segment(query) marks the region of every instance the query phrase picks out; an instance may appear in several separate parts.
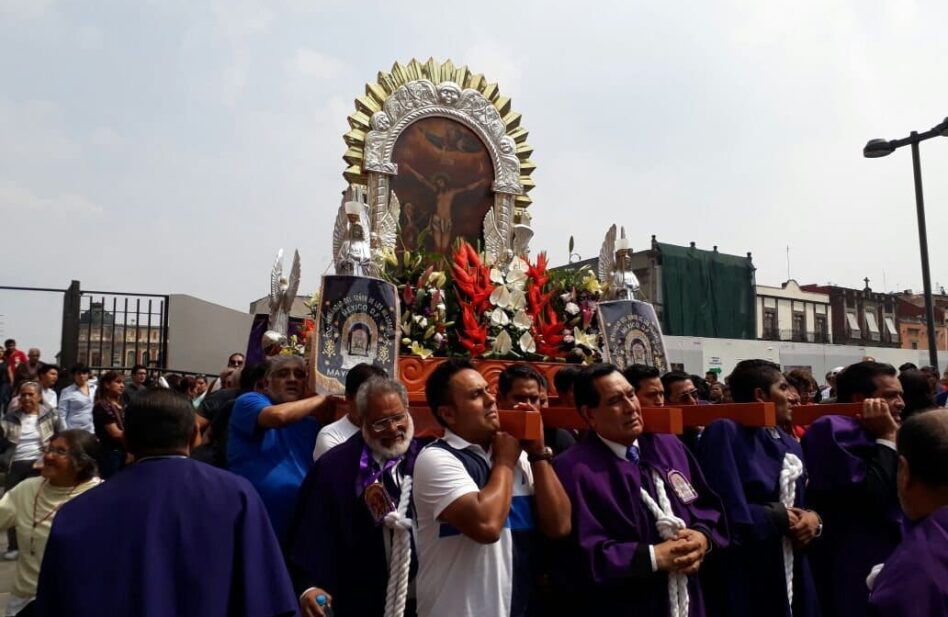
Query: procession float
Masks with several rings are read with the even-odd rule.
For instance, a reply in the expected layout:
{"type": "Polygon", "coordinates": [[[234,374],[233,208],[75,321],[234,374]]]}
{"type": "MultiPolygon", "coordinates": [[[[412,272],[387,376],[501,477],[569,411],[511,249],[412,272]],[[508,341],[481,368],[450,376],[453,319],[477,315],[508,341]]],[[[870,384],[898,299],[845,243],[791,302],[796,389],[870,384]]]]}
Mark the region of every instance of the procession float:
{"type": "MultiPolygon", "coordinates": [[[[424,416],[424,384],[435,367],[447,357],[468,357],[493,387],[506,365],[528,361],[548,379],[551,408],[542,415],[547,425],[573,427],[580,421],[574,410],[558,408],[553,376],[566,363],[612,362],[621,368],[634,363],[669,370],[660,324],[652,305],[645,301],[631,267],[632,248],[623,225],[607,225],[596,264],[552,268],[544,251],[532,246],[533,151],[521,116],[493,82],[463,66],[431,60],[395,64],[366,86],[348,119],[344,177],[346,184],[332,232],[333,275],[324,276],[319,290],[307,304],[312,318],[294,322],[286,317],[299,284],[299,254],[285,277],[281,250],[271,274],[270,317],[254,327],[264,353],[297,353],[307,356],[313,390],[326,394],[342,394],[347,370],[362,362],[379,364],[405,384],[416,416],[424,416]]],[[[773,405],[743,404],[708,408],[645,410],[647,430],[677,433],[720,417],[733,417],[745,425],[774,426],[773,405]]],[[[420,428],[437,426],[421,417],[420,428]]]]}

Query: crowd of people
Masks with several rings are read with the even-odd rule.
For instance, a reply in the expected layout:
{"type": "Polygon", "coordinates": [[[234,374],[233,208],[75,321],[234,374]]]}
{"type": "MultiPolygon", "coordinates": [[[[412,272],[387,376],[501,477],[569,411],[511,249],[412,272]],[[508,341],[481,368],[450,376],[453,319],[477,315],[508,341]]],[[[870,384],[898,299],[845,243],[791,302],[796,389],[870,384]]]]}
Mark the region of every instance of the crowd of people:
{"type": "Polygon", "coordinates": [[[276,356],[261,364],[245,365],[243,354],[233,354],[220,378],[202,391],[190,378],[147,381],[147,371],[105,372],[91,384],[86,367],[72,367],[71,384],[57,393],[36,352],[33,375],[17,381],[16,373],[33,355],[2,366],[16,395],[0,423],[7,466],[6,490],[0,502],[0,527],[13,531],[8,554],[18,562],[8,615],[111,615],[496,616],[503,615],[756,616],[896,616],[948,614],[948,411],[938,404],[940,379],[912,366],[895,367],[869,359],[832,371],[822,388],[807,370],[788,371],[766,360],[744,360],[723,380],[645,366],[563,365],[551,383],[530,364],[509,364],[498,377],[496,392],[466,359],[446,359],[424,385],[428,410],[440,427],[439,436],[417,434],[407,391],[379,367],[359,364],[346,377],[344,398],[310,393],[305,362],[298,356],[276,356]],[[756,428],[725,417],[679,436],[648,431],[641,408],[726,403],[773,402],[778,426],[756,428]],[[583,432],[546,426],[536,439],[520,440],[501,429],[499,408],[535,412],[549,406],[574,408],[587,426],[583,432]],[[794,407],[828,401],[861,404],[859,416],[824,415],[807,427],[793,423],[794,407]]]}

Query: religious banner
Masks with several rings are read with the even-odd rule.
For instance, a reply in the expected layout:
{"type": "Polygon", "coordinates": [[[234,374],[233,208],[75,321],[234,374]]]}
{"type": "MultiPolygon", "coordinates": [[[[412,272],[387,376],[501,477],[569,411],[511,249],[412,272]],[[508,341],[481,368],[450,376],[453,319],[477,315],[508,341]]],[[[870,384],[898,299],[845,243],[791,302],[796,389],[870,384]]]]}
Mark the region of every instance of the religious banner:
{"type": "Polygon", "coordinates": [[[385,369],[391,377],[397,378],[399,334],[399,302],[396,286],[379,279],[355,276],[324,276],[321,289],[314,367],[316,391],[321,394],[344,394],[345,379],[350,369],[361,363],[375,364],[385,369]]]}
{"type": "Polygon", "coordinates": [[[635,300],[618,300],[598,303],[598,310],[603,340],[603,361],[612,363],[622,369],[633,364],[640,364],[656,367],[662,374],[668,370],[667,357],[659,320],[652,305],[648,303],[635,300]]]}

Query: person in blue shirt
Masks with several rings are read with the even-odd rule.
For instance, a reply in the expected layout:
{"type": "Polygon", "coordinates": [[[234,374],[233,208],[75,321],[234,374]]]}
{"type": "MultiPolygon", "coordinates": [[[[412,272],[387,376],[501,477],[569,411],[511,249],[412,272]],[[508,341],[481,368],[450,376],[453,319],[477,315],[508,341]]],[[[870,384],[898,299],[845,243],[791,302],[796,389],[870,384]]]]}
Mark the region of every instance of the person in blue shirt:
{"type": "Polygon", "coordinates": [[[247,392],[236,400],[229,420],[228,465],[230,471],[247,479],[257,490],[265,506],[278,539],[284,543],[300,487],[312,463],[312,454],[319,426],[316,416],[330,411],[335,402],[334,398],[311,394],[308,390],[304,360],[297,356],[279,356],[272,361],[266,372],[264,392],[247,392]]]}

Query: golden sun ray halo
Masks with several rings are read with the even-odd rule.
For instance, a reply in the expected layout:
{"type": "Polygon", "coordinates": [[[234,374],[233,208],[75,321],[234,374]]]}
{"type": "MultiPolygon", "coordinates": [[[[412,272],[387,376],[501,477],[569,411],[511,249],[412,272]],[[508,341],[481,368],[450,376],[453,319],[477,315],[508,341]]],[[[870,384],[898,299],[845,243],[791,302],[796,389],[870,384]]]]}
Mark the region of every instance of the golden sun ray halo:
{"type": "Polygon", "coordinates": [[[439,65],[432,57],[425,64],[413,59],[405,65],[396,62],[389,72],[379,72],[376,82],[366,84],[365,95],[355,99],[355,111],[348,116],[350,130],[343,136],[348,149],[343,157],[348,166],[342,175],[351,184],[367,185],[367,180],[362,168],[366,135],[370,129],[370,118],[376,112],[382,110],[384,101],[399,87],[413,80],[427,79],[436,85],[444,81],[453,81],[463,89],[471,88],[481,93],[498,110],[505,125],[507,135],[515,141],[517,155],[520,161],[520,182],[525,192],[516,197],[516,206],[526,207],[532,202],[527,194],[535,186],[530,177],[536,166],[530,159],[532,149],[527,142],[528,131],[521,126],[521,114],[511,110],[510,98],[500,95],[497,84],[488,82],[482,74],[474,74],[465,66],[455,67],[450,59],[439,65]]]}

